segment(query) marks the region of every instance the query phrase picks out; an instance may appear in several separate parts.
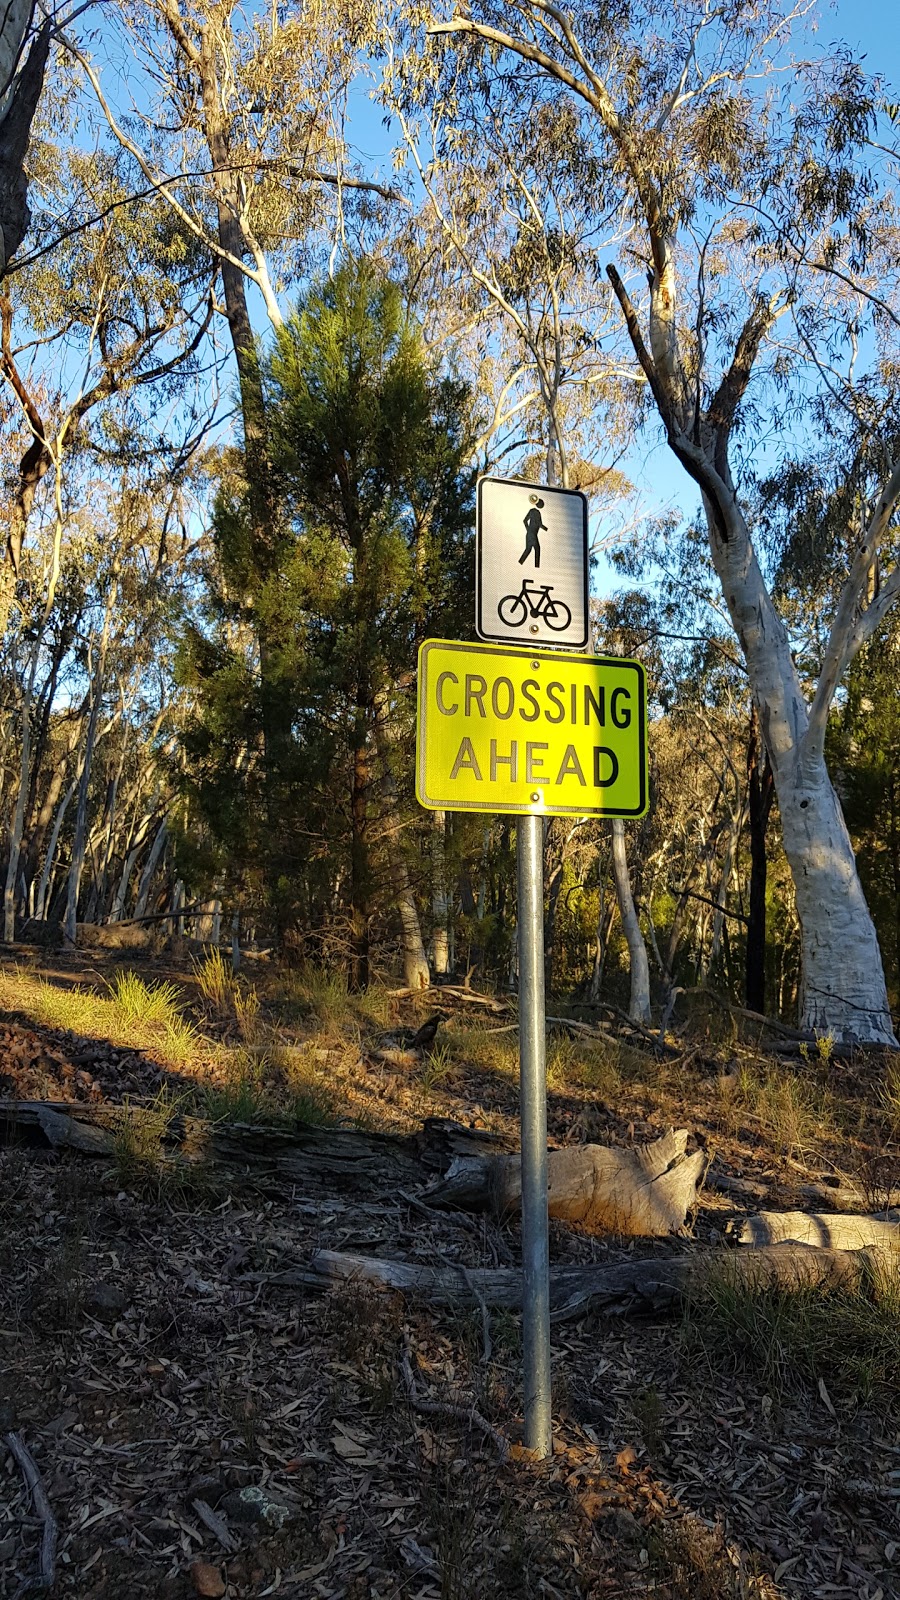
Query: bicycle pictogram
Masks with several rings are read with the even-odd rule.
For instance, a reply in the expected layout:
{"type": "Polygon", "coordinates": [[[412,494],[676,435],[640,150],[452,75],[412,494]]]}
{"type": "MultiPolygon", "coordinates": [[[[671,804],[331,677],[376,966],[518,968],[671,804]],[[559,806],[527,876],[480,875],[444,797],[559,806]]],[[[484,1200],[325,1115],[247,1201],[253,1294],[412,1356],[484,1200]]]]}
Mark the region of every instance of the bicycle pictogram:
{"type": "Polygon", "coordinates": [[[518,595],[507,595],[498,603],[498,613],[501,621],[510,628],[519,628],[530,618],[543,621],[554,631],[564,631],[571,625],[572,617],[571,610],[563,601],[551,599],[552,585],[531,585],[527,579],[523,579],[522,587],[518,595]]]}

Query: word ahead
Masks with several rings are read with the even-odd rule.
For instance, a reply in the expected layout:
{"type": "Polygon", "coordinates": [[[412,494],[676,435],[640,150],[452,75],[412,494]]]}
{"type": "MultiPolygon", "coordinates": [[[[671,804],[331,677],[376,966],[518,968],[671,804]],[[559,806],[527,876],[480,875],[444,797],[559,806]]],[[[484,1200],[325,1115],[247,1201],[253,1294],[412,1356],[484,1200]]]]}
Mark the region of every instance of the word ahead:
{"type": "Polygon", "coordinates": [[[497,812],[636,817],[647,810],[646,693],[643,669],[638,662],[606,657],[581,657],[447,641],[428,641],[420,648],[417,741],[417,798],[424,808],[497,812]]]}

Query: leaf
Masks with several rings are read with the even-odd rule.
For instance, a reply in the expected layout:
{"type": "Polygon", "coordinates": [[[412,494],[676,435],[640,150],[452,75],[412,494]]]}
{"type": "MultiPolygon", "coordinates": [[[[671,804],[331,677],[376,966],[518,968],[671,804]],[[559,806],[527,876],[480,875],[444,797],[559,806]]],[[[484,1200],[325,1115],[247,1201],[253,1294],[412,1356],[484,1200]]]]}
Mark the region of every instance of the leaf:
{"type": "Polygon", "coordinates": [[[209,1600],[219,1600],[226,1593],[226,1585],[222,1578],[220,1570],[212,1564],[196,1560],[191,1567],[191,1577],[197,1594],[209,1600]]]}
{"type": "Polygon", "coordinates": [[[366,1456],[367,1452],[365,1447],[345,1435],[337,1434],[332,1439],[332,1447],[339,1456],[345,1459],[358,1459],[366,1456]]]}
{"type": "Polygon", "coordinates": [[[824,1378],[820,1377],[818,1381],[818,1390],[821,1398],[831,1416],[836,1418],[836,1413],[825,1384],[824,1378]]]}

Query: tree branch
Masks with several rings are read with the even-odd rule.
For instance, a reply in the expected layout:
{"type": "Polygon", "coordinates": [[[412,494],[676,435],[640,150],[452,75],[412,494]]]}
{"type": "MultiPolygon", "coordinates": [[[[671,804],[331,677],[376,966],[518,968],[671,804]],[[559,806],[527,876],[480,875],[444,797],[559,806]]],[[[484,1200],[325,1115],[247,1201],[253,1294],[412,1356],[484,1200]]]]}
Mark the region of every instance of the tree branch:
{"type": "Polygon", "coordinates": [[[779,307],[776,298],[767,300],[759,297],[749,314],[740,333],[729,370],[722,380],[707,412],[707,421],[715,431],[715,457],[718,470],[727,469],[727,446],[737,409],[746,392],[760,347],[770,328],[787,309],[787,303],[779,307]]]}
{"type": "Polygon", "coordinates": [[[844,582],[825,653],[803,743],[804,760],[814,761],[822,759],[827,719],[837,686],[851,661],[861,647],[872,635],[900,593],[900,567],[893,570],[878,595],[864,611],[858,611],[867,575],[900,499],[900,460],[892,470],[878,500],[844,582]]]}
{"type": "Polygon", "coordinates": [[[662,419],[668,425],[667,408],[651,354],[644,340],[636,309],[616,267],[610,262],[606,268],[606,272],[623,314],[627,330],[639,364],[647,379],[662,419]]]}

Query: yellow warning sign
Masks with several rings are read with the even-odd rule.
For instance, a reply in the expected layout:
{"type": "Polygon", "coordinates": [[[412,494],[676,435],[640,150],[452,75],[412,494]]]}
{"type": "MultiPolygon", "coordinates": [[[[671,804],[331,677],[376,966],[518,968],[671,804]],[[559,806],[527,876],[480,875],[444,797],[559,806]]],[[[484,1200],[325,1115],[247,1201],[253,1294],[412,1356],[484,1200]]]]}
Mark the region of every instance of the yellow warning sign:
{"type": "Polygon", "coordinates": [[[526,650],[472,643],[431,640],[419,649],[416,797],[425,808],[447,810],[636,817],[647,811],[646,692],[644,670],[638,662],[610,657],[570,656],[550,651],[526,650]]]}

